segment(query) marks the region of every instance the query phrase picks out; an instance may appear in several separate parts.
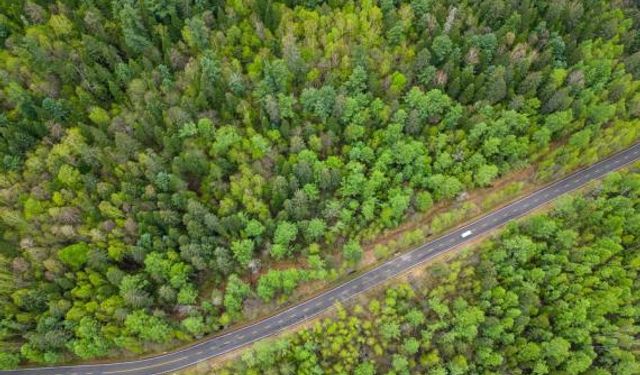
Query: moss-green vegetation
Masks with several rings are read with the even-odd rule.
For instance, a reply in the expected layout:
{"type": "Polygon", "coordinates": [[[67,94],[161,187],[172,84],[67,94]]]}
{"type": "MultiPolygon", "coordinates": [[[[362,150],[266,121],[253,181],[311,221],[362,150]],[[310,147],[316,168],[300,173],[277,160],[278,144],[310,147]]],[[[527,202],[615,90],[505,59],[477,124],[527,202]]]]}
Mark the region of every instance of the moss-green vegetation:
{"type": "MultiPolygon", "coordinates": [[[[489,187],[496,178],[545,157],[538,177],[551,178],[629,144],[637,138],[640,97],[639,11],[632,1],[414,1],[129,0],[16,0],[0,2],[0,285],[1,366],[24,362],[47,363],[144,352],[173,345],[222,329],[257,307],[285,299],[302,282],[325,279],[357,264],[363,258],[362,243],[402,223],[408,217],[477,187],[489,187]]],[[[432,225],[442,229],[455,220],[450,213],[432,225]]]]}
{"type": "Polygon", "coordinates": [[[616,174],[606,179],[602,186],[584,196],[562,198],[548,214],[532,216],[518,224],[512,224],[497,238],[483,242],[478,252],[468,252],[451,263],[432,266],[423,279],[389,288],[363,306],[357,305],[346,310],[339,307],[337,314],[287,338],[261,343],[217,374],[281,374],[292,373],[315,374],[327,373],[336,374],[565,374],[632,375],[640,372],[640,358],[637,336],[640,331],[640,251],[640,173],[616,174]]]}

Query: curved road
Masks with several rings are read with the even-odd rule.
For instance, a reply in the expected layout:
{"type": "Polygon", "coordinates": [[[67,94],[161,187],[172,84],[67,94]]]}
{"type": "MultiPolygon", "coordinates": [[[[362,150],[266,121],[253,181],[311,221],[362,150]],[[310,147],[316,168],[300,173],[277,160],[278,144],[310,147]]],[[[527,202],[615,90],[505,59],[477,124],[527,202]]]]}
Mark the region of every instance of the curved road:
{"type": "Polygon", "coordinates": [[[186,367],[236,349],[295,325],[322,312],[332,306],[334,302],[346,300],[446,251],[463,243],[495,229],[549,202],[555,198],[636,160],[640,157],[640,143],[629,148],[587,168],[574,173],[508,205],[494,211],[469,224],[388,261],[334,288],[270,317],[252,324],[174,352],[138,360],[117,363],[93,364],[52,367],[26,368],[9,371],[0,371],[0,374],[52,375],[56,374],[73,375],[132,375],[163,374],[186,367]],[[467,231],[471,231],[470,236],[461,237],[467,231]]]}

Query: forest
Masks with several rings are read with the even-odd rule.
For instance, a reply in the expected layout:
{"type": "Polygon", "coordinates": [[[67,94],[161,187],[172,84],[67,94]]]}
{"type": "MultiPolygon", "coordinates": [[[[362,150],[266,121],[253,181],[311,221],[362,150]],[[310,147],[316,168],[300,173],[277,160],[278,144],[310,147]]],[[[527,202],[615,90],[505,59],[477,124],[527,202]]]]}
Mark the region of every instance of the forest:
{"type": "Polygon", "coordinates": [[[563,197],[550,212],[533,216],[519,223],[511,223],[500,235],[481,243],[476,251],[468,251],[452,262],[432,265],[424,277],[382,289],[366,303],[345,308],[338,305],[336,317],[323,319],[312,327],[287,337],[260,342],[234,362],[216,373],[221,375],[242,374],[395,374],[457,375],[466,374],[554,374],[631,375],[640,373],[640,276],[640,173],[611,174],[600,186],[583,196],[563,197]]]}
{"type": "MultiPolygon", "coordinates": [[[[534,165],[541,180],[551,180],[637,141],[640,119],[640,11],[636,2],[624,0],[555,1],[513,0],[360,0],[229,0],[13,0],[0,3],[0,368],[138,355],[162,350],[214,333],[245,319],[248,312],[284,303],[302,285],[331,282],[360,263],[368,243],[419,213],[427,213],[437,204],[458,201],[470,190],[489,187],[503,175],[534,165]]],[[[523,323],[494,334],[500,348],[515,348],[523,323]]],[[[581,363],[598,355],[580,343],[581,363]]],[[[510,366],[492,353],[481,354],[497,366],[510,366]]],[[[453,352],[434,341],[441,354],[446,359],[453,352]]],[[[480,340],[467,332],[464,340],[480,340]]]]}

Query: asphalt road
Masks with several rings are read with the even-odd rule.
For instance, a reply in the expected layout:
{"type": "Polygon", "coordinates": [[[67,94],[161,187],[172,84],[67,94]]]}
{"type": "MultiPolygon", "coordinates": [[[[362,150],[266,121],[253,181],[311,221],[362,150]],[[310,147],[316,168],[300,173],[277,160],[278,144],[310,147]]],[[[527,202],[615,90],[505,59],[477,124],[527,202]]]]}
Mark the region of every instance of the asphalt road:
{"type": "Polygon", "coordinates": [[[163,374],[183,368],[225,353],[246,345],[302,322],[322,312],[332,306],[334,302],[347,300],[401,273],[442,253],[499,227],[549,202],[555,198],[636,160],[640,157],[640,143],[545,187],[508,205],[494,211],[473,222],[388,261],[379,266],[319,295],[268,318],[219,336],[212,337],[207,340],[181,350],[139,360],[115,363],[49,367],[25,368],[9,371],[0,371],[0,374],[36,374],[51,375],[55,374],[74,375],[120,374],[124,375],[163,374]],[[467,230],[472,233],[464,238],[460,235],[467,230]]]}

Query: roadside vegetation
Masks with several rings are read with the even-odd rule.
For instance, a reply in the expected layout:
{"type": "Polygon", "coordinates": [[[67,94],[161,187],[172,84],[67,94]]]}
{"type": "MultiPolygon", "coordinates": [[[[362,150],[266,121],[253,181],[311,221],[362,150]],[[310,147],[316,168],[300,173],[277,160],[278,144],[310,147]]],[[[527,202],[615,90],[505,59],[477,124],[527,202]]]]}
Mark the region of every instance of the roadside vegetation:
{"type": "Polygon", "coordinates": [[[552,210],[511,224],[498,236],[480,243],[474,251],[467,251],[451,262],[432,265],[423,277],[381,290],[366,303],[344,308],[339,306],[334,317],[325,319],[310,328],[284,338],[261,342],[226,367],[217,369],[215,374],[399,374],[565,374],[632,375],[640,372],[640,349],[637,337],[640,332],[640,279],[638,275],[640,271],[640,173],[613,173],[594,189],[582,195],[561,198],[552,210]]]}
{"type": "MultiPolygon", "coordinates": [[[[640,124],[640,11],[630,1],[414,1],[126,0],[16,0],[0,2],[0,367],[131,356],[169,348],[221,330],[264,308],[284,303],[300,286],[329,282],[362,262],[363,248],[415,216],[464,197],[473,189],[490,187],[498,178],[536,163],[538,180],[549,180],[635,142],[640,124]]],[[[438,232],[471,212],[463,206],[442,214],[431,224],[438,232]]],[[[380,259],[389,256],[390,248],[377,247],[380,259]]],[[[420,233],[415,231],[406,244],[420,242],[420,233]]]]}

